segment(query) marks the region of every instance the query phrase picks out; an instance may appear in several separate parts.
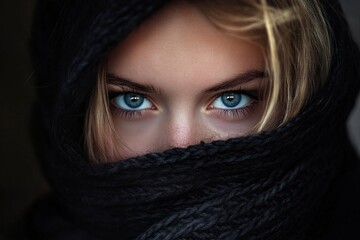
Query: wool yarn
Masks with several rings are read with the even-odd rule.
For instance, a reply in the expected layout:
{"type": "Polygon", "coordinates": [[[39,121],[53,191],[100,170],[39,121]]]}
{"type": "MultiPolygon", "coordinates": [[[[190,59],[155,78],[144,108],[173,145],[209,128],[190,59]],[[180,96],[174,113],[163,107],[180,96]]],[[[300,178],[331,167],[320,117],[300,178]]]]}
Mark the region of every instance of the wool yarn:
{"type": "Polygon", "coordinates": [[[337,1],[324,2],[329,25],[332,30],[332,57],[331,72],[326,84],[297,116],[281,127],[249,136],[235,138],[168,150],[160,153],[153,153],[113,163],[95,164],[89,162],[82,146],[84,116],[91,92],[95,85],[97,67],[101,58],[133,29],[168,1],[109,1],[61,1],[39,0],[33,30],[32,46],[34,63],[38,66],[37,77],[39,101],[34,108],[34,134],[37,140],[37,149],[44,173],[52,188],[52,195],[40,202],[32,213],[30,224],[34,238],[41,239],[208,239],[320,239],[328,229],[344,172],[356,158],[346,132],[346,120],[353,106],[359,87],[359,52],[351,37],[337,1]]]}

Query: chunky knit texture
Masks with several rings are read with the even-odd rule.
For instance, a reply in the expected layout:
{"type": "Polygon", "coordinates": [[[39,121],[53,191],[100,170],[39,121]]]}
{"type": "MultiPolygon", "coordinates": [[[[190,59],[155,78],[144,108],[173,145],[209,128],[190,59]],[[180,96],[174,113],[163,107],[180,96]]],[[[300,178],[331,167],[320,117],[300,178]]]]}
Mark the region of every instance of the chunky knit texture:
{"type": "Polygon", "coordinates": [[[32,215],[31,226],[36,239],[228,239],[321,239],[332,214],[343,173],[355,156],[349,157],[352,150],[346,132],[346,121],[359,88],[359,53],[351,37],[337,1],[326,2],[327,17],[333,33],[332,39],[333,53],[331,72],[326,84],[296,118],[280,128],[250,136],[199,144],[183,149],[171,149],[161,153],[154,153],[110,164],[91,164],[86,158],[82,146],[82,135],[85,109],[96,80],[96,71],[101,57],[166,1],[71,1],[63,3],[48,0],[39,2],[34,25],[32,44],[35,66],[39,67],[37,74],[40,102],[36,105],[34,116],[38,151],[44,172],[53,190],[52,197],[40,203],[32,215]]]}

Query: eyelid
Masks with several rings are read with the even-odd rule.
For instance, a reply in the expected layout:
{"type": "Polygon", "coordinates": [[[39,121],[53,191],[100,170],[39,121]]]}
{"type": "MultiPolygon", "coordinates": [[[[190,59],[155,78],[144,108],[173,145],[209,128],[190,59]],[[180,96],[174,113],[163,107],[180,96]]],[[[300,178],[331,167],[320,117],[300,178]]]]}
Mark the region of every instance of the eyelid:
{"type": "Polygon", "coordinates": [[[231,93],[231,92],[239,94],[243,94],[253,99],[254,100],[258,100],[256,101],[262,100],[260,96],[262,96],[261,95],[258,89],[254,90],[247,90],[240,88],[236,88],[238,89],[231,89],[219,92],[212,98],[212,102],[213,101],[217,98],[226,93],[231,93]]]}
{"type": "Polygon", "coordinates": [[[107,90],[109,94],[117,94],[117,95],[121,94],[132,93],[136,93],[140,94],[144,96],[146,96],[149,94],[142,91],[140,91],[137,89],[126,86],[122,86],[110,84],[107,85],[107,90]]]}
{"type": "Polygon", "coordinates": [[[108,88],[108,97],[110,100],[119,95],[124,95],[128,93],[135,93],[147,98],[149,100],[153,103],[152,99],[151,101],[151,96],[150,96],[146,93],[143,92],[136,89],[131,88],[126,86],[115,86],[112,88],[108,88]]]}
{"type": "MultiPolygon", "coordinates": [[[[117,111],[128,112],[140,112],[148,110],[158,110],[158,106],[156,105],[151,97],[146,94],[145,94],[140,91],[128,87],[124,87],[124,89],[122,90],[108,90],[108,94],[109,104],[114,107],[117,108],[117,111]],[[115,106],[113,102],[116,97],[120,95],[124,95],[128,93],[133,93],[138,94],[147,99],[151,104],[152,105],[151,108],[138,110],[128,110],[119,108],[115,106]]],[[[116,87],[119,88],[123,88],[121,87],[116,87]]]]}
{"type": "Polygon", "coordinates": [[[238,93],[246,95],[250,98],[249,102],[246,106],[239,108],[230,109],[226,109],[214,107],[214,102],[215,102],[217,98],[221,97],[221,95],[226,93],[229,92],[234,92],[236,91],[225,91],[225,92],[218,94],[210,103],[206,108],[208,110],[213,113],[212,115],[218,118],[220,117],[222,120],[231,121],[241,121],[247,118],[258,105],[260,101],[255,97],[253,97],[248,94],[238,91],[237,92],[238,93]]]}

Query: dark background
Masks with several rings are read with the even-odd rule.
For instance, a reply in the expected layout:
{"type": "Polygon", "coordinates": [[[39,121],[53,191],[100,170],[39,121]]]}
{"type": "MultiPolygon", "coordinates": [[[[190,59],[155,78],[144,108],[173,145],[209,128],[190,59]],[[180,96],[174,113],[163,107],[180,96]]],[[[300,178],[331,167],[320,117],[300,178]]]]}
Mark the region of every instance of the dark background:
{"type": "MultiPolygon", "coordinates": [[[[31,127],[29,122],[32,102],[35,97],[34,92],[35,87],[32,77],[32,71],[28,51],[28,43],[33,9],[35,0],[14,0],[10,1],[0,0],[0,66],[1,72],[0,83],[0,239],[2,239],[1,234],[8,229],[10,225],[17,221],[34,200],[47,190],[47,186],[42,177],[34,155],[30,132],[31,127]]],[[[341,0],[351,26],[355,38],[360,43],[360,0],[341,0]]],[[[357,105],[349,122],[349,131],[360,156],[360,96],[357,105]]]]}

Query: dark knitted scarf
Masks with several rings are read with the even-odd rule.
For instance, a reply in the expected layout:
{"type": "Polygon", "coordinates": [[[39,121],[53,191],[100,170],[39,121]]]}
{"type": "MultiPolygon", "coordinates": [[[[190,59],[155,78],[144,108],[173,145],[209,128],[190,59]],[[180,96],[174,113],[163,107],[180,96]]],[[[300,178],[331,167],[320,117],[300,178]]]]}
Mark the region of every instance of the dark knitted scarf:
{"type": "Polygon", "coordinates": [[[34,108],[34,131],[43,170],[53,190],[53,195],[38,204],[31,216],[32,235],[37,239],[222,239],[319,239],[325,231],[338,195],[340,181],[349,163],[351,149],[346,132],[346,121],[359,88],[359,53],[349,34],[348,28],[337,1],[324,1],[328,21],[332,31],[332,61],[331,72],[326,84],[297,117],[277,129],[250,136],[199,144],[183,149],[173,149],[160,153],[149,154],[111,164],[90,164],[86,158],[83,149],[83,126],[85,110],[95,83],[97,67],[101,58],[133,29],[162,6],[165,1],[146,1],[142,0],[124,1],[62,1],[40,0],[35,15],[32,39],[32,47],[35,66],[39,100],[34,108]]]}

